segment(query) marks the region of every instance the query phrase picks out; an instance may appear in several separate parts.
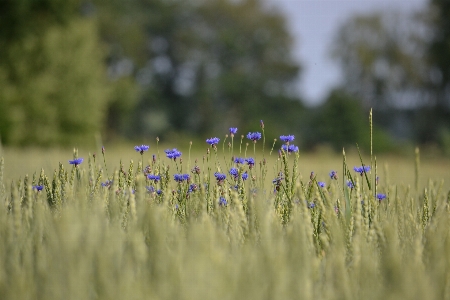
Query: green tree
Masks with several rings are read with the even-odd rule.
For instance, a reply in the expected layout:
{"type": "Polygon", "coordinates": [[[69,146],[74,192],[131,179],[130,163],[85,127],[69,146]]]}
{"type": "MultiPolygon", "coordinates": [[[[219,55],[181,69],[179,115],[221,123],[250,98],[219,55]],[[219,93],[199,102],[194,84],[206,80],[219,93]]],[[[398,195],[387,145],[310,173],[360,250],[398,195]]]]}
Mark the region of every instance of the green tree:
{"type": "Polygon", "coordinates": [[[0,115],[0,133],[3,143],[16,145],[35,144],[43,145],[58,144],[70,145],[93,142],[95,133],[101,130],[104,119],[105,107],[109,94],[104,70],[103,53],[98,37],[95,19],[81,16],[79,12],[81,1],[39,0],[41,1],[20,0],[18,1],[2,1],[0,5],[0,20],[2,28],[7,28],[0,36],[0,87],[0,115]]]}
{"type": "Polygon", "coordinates": [[[277,12],[267,11],[259,0],[232,1],[225,0],[191,1],[133,0],[126,3],[116,2],[112,5],[98,2],[99,12],[102,25],[102,35],[110,46],[111,65],[118,65],[125,59],[131,59],[134,67],[133,74],[144,91],[136,109],[135,132],[146,135],[160,134],[171,130],[205,134],[227,129],[231,125],[241,127],[259,123],[259,119],[283,118],[300,112],[302,108],[298,100],[290,91],[300,69],[291,56],[292,39],[287,30],[284,18],[277,12]]]}

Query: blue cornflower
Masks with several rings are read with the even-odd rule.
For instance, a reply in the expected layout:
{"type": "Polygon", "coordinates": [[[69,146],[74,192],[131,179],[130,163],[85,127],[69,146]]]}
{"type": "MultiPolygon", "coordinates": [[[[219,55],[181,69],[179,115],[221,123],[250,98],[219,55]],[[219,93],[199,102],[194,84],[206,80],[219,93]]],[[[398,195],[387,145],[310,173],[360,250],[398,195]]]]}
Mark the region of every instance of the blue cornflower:
{"type": "Polygon", "coordinates": [[[149,147],[148,145],[142,145],[140,146],[135,146],[134,148],[138,153],[139,151],[142,156],[144,152],[144,151],[148,151],[149,147]]]}
{"type": "Polygon", "coordinates": [[[351,182],[353,181],[347,180],[347,183],[346,183],[349,188],[353,189],[354,187],[353,183],[351,182]]]}
{"type": "Polygon", "coordinates": [[[284,144],[283,143],[282,148],[284,151],[289,153],[294,152],[298,152],[299,150],[298,146],[296,146],[292,144],[290,145],[284,144]]]}
{"type": "Polygon", "coordinates": [[[255,163],[254,159],[250,157],[250,158],[245,159],[245,160],[251,169],[253,167],[255,163]]]}
{"type": "Polygon", "coordinates": [[[164,151],[166,154],[167,158],[176,160],[176,158],[181,156],[183,154],[175,148],[172,149],[167,149],[164,151]]]}
{"type": "Polygon", "coordinates": [[[333,179],[337,180],[337,172],[333,170],[329,173],[330,178],[333,179]]]}
{"type": "Polygon", "coordinates": [[[154,180],[156,182],[160,180],[161,179],[160,175],[156,175],[151,174],[147,175],[147,178],[150,180],[154,180]]]}
{"type": "Polygon", "coordinates": [[[238,129],[236,128],[231,127],[230,129],[229,127],[229,132],[231,137],[232,137],[236,134],[238,129]]]}
{"type": "Polygon", "coordinates": [[[248,176],[247,170],[246,173],[245,171],[242,175],[242,178],[243,180],[247,180],[248,176]]]}
{"type": "Polygon", "coordinates": [[[189,193],[195,192],[198,188],[199,187],[195,184],[191,184],[189,187],[188,192],[189,193]]]}
{"type": "Polygon", "coordinates": [[[380,201],[386,198],[386,195],[384,194],[378,193],[376,196],[376,198],[380,201]]]}
{"type": "Polygon", "coordinates": [[[325,186],[325,182],[317,182],[320,187],[324,188],[325,186]]]}
{"type": "Polygon", "coordinates": [[[226,176],[227,175],[217,172],[215,172],[214,175],[216,178],[218,182],[220,182],[224,180],[225,180],[226,176]]]}
{"type": "Polygon", "coordinates": [[[361,176],[364,175],[362,174],[370,171],[370,166],[362,166],[360,167],[355,167],[353,168],[355,172],[361,173],[360,174],[361,176]]]}
{"type": "Polygon", "coordinates": [[[32,188],[33,190],[42,191],[43,190],[43,186],[41,185],[33,185],[32,188]]]}
{"type": "Polygon", "coordinates": [[[108,180],[100,184],[104,187],[110,187],[112,185],[113,181],[112,180],[108,180]]]}
{"type": "Polygon", "coordinates": [[[189,180],[190,176],[189,174],[174,174],[174,180],[178,182],[186,181],[189,180]]]}
{"type": "Polygon", "coordinates": [[[310,202],[309,204],[308,202],[308,208],[312,209],[315,208],[315,203],[314,202],[310,202]]]}
{"type": "Polygon", "coordinates": [[[239,164],[243,164],[245,162],[244,158],[243,158],[238,157],[234,159],[234,163],[239,164]]]}
{"type": "Polygon", "coordinates": [[[251,140],[256,143],[257,140],[261,139],[261,133],[257,132],[250,132],[247,134],[247,138],[251,140]]]}
{"type": "Polygon", "coordinates": [[[282,135],[281,137],[280,135],[280,140],[281,140],[286,143],[292,142],[295,138],[295,136],[293,135],[288,135],[286,136],[282,135]]]}
{"type": "Polygon", "coordinates": [[[146,186],[147,191],[150,193],[151,193],[155,192],[155,188],[152,186],[146,186]]]}
{"type": "Polygon", "coordinates": [[[229,174],[233,176],[235,180],[236,179],[238,178],[239,173],[238,169],[233,167],[233,169],[232,167],[229,171],[229,174]]]}
{"type": "Polygon", "coordinates": [[[69,164],[71,164],[75,166],[75,167],[82,163],[84,159],[82,158],[76,158],[78,159],[70,160],[69,159],[69,164]]]}
{"type": "Polygon", "coordinates": [[[219,205],[222,206],[227,206],[227,201],[224,197],[220,197],[219,201],[219,205]]]}
{"type": "Polygon", "coordinates": [[[212,146],[214,146],[218,144],[220,140],[219,138],[215,137],[214,138],[206,139],[206,142],[212,146]]]}

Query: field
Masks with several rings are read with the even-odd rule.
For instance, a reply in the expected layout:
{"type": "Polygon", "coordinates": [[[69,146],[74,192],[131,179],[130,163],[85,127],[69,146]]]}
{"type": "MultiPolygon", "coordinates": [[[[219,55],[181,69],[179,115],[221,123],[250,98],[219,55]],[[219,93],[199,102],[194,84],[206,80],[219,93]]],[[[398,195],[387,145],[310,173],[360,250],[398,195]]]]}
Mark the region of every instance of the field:
{"type": "Polygon", "coordinates": [[[189,151],[190,145],[157,145],[151,142],[149,150],[135,151],[132,146],[107,146],[103,157],[101,149],[60,150],[18,149],[3,148],[0,153],[4,158],[0,179],[0,248],[0,294],[5,299],[450,299],[450,176],[448,159],[419,158],[413,152],[408,157],[359,155],[355,149],[348,149],[344,164],[342,154],[327,153],[313,154],[278,152],[280,141],[270,156],[271,144],[262,151],[262,140],[241,149],[235,139],[233,152],[222,144],[194,146],[195,150],[189,151]],[[170,159],[163,150],[176,146],[183,154],[170,159]],[[249,161],[233,162],[231,157],[255,158],[254,167],[249,161]],[[363,164],[373,168],[359,173],[352,169],[363,164]],[[84,157],[84,162],[68,163],[78,157],[84,157]],[[337,178],[329,173],[337,170],[337,178]]]}

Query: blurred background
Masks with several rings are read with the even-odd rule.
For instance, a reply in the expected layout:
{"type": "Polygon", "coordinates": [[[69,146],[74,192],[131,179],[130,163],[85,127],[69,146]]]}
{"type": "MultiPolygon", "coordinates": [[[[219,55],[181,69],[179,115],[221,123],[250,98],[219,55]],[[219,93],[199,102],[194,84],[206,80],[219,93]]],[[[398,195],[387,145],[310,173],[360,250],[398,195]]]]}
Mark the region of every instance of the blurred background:
{"type": "Polygon", "coordinates": [[[157,136],[166,141],[224,136],[230,127],[239,127],[238,135],[258,130],[260,119],[264,120],[266,135],[271,138],[284,134],[296,134],[296,144],[303,150],[333,149],[337,151],[357,143],[365,150],[370,146],[368,112],[373,108],[375,152],[401,152],[419,145],[423,149],[450,156],[450,1],[444,0],[377,1],[299,0],[1,0],[0,5],[0,138],[2,145],[14,147],[33,146],[43,147],[93,145],[100,143],[154,140],[157,136]]]}

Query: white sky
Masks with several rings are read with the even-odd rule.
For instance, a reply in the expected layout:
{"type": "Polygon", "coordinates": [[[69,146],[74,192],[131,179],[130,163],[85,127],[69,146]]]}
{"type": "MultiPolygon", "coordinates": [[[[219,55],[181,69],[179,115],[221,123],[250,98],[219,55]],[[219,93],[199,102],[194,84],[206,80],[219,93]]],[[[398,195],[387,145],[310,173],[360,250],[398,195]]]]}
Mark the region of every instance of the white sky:
{"type": "Polygon", "coordinates": [[[354,14],[365,13],[378,10],[397,10],[407,12],[417,10],[426,6],[428,0],[266,0],[267,2],[272,3],[278,7],[287,15],[289,28],[295,40],[294,56],[301,63],[303,70],[299,84],[302,96],[308,105],[318,104],[327,94],[330,88],[338,84],[340,75],[338,65],[329,59],[329,46],[338,27],[347,19],[354,14]]]}

